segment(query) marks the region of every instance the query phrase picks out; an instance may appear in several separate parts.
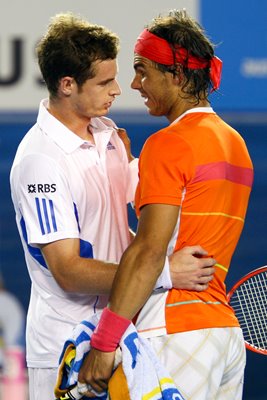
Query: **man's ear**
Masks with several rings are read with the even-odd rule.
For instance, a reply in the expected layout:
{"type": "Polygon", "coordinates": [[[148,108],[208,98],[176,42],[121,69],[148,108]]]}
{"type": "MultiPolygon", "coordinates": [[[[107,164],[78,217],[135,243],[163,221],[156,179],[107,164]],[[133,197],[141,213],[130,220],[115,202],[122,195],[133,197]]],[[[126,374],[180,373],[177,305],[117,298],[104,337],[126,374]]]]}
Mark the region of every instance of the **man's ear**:
{"type": "Polygon", "coordinates": [[[59,89],[62,94],[66,96],[70,96],[72,92],[73,88],[74,80],[74,78],[67,76],[66,76],[62,78],[61,77],[59,85],[59,89]]]}

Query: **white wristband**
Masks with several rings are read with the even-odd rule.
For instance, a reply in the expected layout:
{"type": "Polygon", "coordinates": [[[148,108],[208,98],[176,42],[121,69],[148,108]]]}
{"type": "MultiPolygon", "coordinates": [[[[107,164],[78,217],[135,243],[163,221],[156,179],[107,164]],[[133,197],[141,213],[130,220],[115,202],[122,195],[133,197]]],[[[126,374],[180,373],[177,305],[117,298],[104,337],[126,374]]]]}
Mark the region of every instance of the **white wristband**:
{"type": "Polygon", "coordinates": [[[156,282],[154,289],[155,292],[155,290],[166,289],[170,289],[173,287],[170,274],[170,269],[169,260],[168,256],[166,256],[165,261],[165,263],[162,271],[156,282]]]}

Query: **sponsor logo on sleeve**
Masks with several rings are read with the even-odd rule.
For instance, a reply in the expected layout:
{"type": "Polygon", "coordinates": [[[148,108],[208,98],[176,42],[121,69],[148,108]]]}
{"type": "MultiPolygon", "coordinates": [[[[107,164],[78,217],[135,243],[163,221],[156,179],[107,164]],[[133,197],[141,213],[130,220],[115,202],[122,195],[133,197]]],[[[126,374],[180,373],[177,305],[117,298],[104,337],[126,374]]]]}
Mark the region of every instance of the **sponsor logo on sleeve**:
{"type": "Polygon", "coordinates": [[[28,193],[52,193],[56,192],[56,184],[28,184],[28,193]]]}

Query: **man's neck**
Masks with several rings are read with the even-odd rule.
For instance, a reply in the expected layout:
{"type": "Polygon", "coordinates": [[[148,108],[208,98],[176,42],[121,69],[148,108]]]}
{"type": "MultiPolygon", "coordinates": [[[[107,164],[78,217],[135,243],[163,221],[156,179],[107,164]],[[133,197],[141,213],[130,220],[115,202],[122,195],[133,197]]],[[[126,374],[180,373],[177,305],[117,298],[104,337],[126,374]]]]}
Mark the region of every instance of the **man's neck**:
{"type": "Polygon", "coordinates": [[[54,101],[50,99],[48,103],[47,109],[51,115],[52,115],[70,130],[78,136],[83,139],[90,142],[94,143],[94,139],[92,133],[89,128],[89,123],[90,125],[91,118],[79,118],[68,105],[68,103],[64,104],[60,101],[54,101]]]}
{"type": "Polygon", "coordinates": [[[192,109],[202,107],[210,107],[210,103],[206,100],[200,100],[198,104],[195,104],[195,101],[192,100],[192,102],[188,101],[180,101],[172,111],[169,116],[167,116],[168,119],[171,124],[174,121],[186,112],[192,109]]]}

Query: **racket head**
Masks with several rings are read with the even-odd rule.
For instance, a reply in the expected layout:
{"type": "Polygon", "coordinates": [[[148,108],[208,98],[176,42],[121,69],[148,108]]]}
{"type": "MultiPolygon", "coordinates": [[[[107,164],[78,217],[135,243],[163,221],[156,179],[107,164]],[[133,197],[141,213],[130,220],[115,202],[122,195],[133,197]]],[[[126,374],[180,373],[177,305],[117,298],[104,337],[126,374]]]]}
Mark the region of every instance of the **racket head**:
{"type": "Polygon", "coordinates": [[[267,355],[267,265],[250,272],[241,278],[230,290],[227,295],[228,302],[234,311],[243,332],[246,348],[260,354],[267,355]]]}

